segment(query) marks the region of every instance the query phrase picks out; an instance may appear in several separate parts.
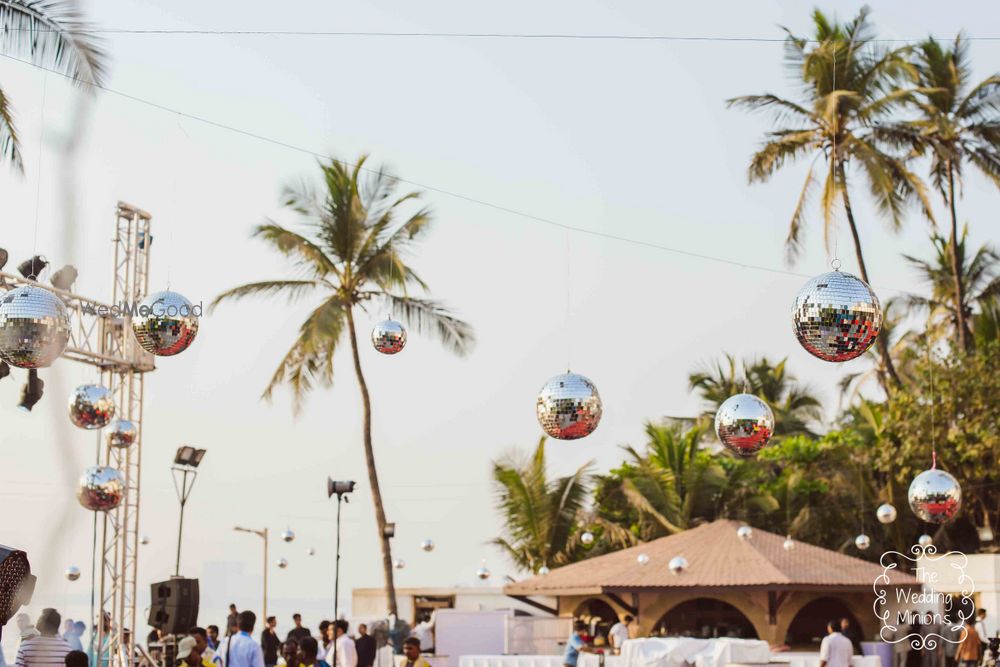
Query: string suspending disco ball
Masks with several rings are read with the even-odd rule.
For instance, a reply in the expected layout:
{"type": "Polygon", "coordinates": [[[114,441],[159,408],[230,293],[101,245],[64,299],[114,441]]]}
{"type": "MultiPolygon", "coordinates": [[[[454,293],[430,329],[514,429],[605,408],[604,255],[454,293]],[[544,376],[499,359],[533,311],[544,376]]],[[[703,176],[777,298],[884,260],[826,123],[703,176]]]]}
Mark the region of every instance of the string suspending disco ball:
{"type": "Polygon", "coordinates": [[[198,333],[199,325],[200,306],[193,306],[189,300],[179,293],[168,291],[160,291],[147,295],[138,306],[136,315],[131,320],[134,336],[141,347],[148,352],[157,356],[171,356],[181,353],[189,347],[198,333]]]}
{"type": "Polygon", "coordinates": [[[107,443],[110,447],[122,449],[132,445],[138,440],[138,426],[135,422],[125,419],[118,419],[113,422],[106,434],[107,443]]]}
{"type": "Polygon", "coordinates": [[[281,569],[285,569],[288,565],[288,561],[284,558],[279,558],[276,562],[277,567],[281,569]]]}
{"type": "Polygon", "coordinates": [[[688,569],[688,561],[682,556],[675,556],[668,562],[668,568],[671,573],[675,575],[681,574],[688,569]]]}
{"type": "Polygon", "coordinates": [[[125,481],[123,476],[117,469],[106,466],[91,466],[86,469],[79,481],[76,495],[79,502],[84,508],[93,511],[107,511],[117,508],[124,496],[125,488],[125,481]]]}
{"type": "Polygon", "coordinates": [[[428,553],[434,551],[435,547],[435,543],[430,539],[426,539],[422,541],[420,546],[421,550],[428,553]]]}
{"type": "Polygon", "coordinates": [[[871,546],[871,542],[870,537],[863,533],[858,535],[855,539],[855,545],[858,550],[865,551],[871,546]]]}
{"type": "Polygon", "coordinates": [[[715,418],[715,429],[720,441],[730,451],[740,456],[753,456],[769,443],[774,429],[774,414],[765,401],[754,395],[741,392],[726,399],[717,411],[715,418]]]}
{"type": "Polygon", "coordinates": [[[884,503],[877,508],[876,513],[876,517],[879,522],[883,524],[889,524],[895,521],[897,517],[897,510],[891,503],[884,503]]]}
{"type": "Polygon", "coordinates": [[[79,567],[70,565],[66,570],[65,575],[66,579],[72,582],[79,580],[81,576],[81,571],[79,567]]]}
{"type": "Polygon", "coordinates": [[[744,540],[748,540],[752,538],[753,532],[753,528],[747,525],[742,525],[737,530],[737,535],[740,539],[744,540]]]}
{"type": "Polygon", "coordinates": [[[70,395],[68,407],[70,419],[75,426],[88,430],[100,429],[108,425],[114,416],[115,412],[115,403],[113,393],[107,388],[101,385],[88,384],[77,387],[70,395]]]}
{"type": "Polygon", "coordinates": [[[595,540],[595,536],[590,531],[586,531],[581,534],[580,540],[584,546],[588,546],[592,545],[595,540]]]}
{"type": "Polygon", "coordinates": [[[65,303],[57,296],[48,290],[35,285],[25,285],[11,290],[0,296],[0,358],[13,366],[29,369],[48,367],[64,352],[70,338],[70,318],[65,303]]]}
{"type": "Polygon", "coordinates": [[[372,331],[371,336],[372,343],[376,351],[388,355],[393,355],[403,350],[407,341],[407,333],[403,325],[399,322],[389,318],[376,324],[372,331]]]}
{"type": "Polygon", "coordinates": [[[912,510],[920,519],[929,523],[938,524],[946,523],[955,517],[961,508],[962,498],[962,489],[956,478],[947,472],[934,467],[920,473],[912,481],[908,491],[908,500],[912,510]]]}
{"type": "Polygon", "coordinates": [[[539,393],[536,402],[536,412],[538,420],[544,431],[551,437],[562,440],[571,440],[585,437],[593,432],[598,427],[603,411],[602,402],[596,387],[591,380],[582,375],[569,372],[552,377],[544,384],[539,393]]]}
{"type": "Polygon", "coordinates": [[[848,273],[835,270],[812,278],[800,289],[795,298],[792,311],[793,327],[796,338],[805,350],[820,359],[831,362],[842,362],[854,359],[865,353],[876,341],[882,327],[883,313],[879,300],[870,286],[860,279],[848,273]]]}

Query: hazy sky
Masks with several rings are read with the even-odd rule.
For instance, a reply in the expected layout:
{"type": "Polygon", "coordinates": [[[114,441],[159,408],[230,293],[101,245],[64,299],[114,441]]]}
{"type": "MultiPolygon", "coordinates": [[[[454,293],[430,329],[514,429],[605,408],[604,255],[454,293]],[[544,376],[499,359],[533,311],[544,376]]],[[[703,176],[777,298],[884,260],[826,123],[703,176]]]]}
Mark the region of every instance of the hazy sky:
{"type": "MultiPolygon", "coordinates": [[[[277,36],[110,36],[111,88],[295,145],[352,159],[366,150],[407,179],[572,225],[783,270],[783,240],[805,168],[791,169],[765,185],[746,186],[745,165],[768,120],[724,108],[725,98],[750,92],[791,93],[779,43],[496,40],[277,36]]],[[[395,555],[408,561],[398,586],[471,584],[481,559],[487,559],[497,584],[512,568],[487,542],[499,533],[489,476],[490,461],[513,447],[529,450],[541,435],[532,407],[540,385],[567,365],[595,380],[605,402],[599,431],[583,441],[549,443],[550,471],[561,475],[592,459],[602,471],[621,461],[621,443],[642,444],[643,420],[696,413],[702,408],[685,386],[689,370],[726,352],[790,358],[791,371],[825,395],[833,412],[840,369],[809,357],[794,341],[787,313],[803,278],[736,267],[558,229],[443,194],[430,193],[437,226],[413,262],[438,296],[475,325],[480,343],[469,359],[456,359],[431,340],[412,335],[404,354],[384,358],[366,346],[361,355],[374,400],[374,437],[388,516],[397,523],[395,555]],[[433,555],[418,551],[424,537],[438,542],[433,555]],[[572,286],[567,318],[567,256],[572,286]]],[[[302,608],[309,626],[332,609],[333,504],[324,497],[325,476],[361,482],[346,515],[342,591],[382,582],[362,452],[358,392],[347,355],[338,359],[335,387],[313,394],[297,420],[283,391],[271,405],[257,399],[310,305],[247,301],[205,318],[191,350],[160,362],[146,384],[142,529],[153,541],[141,551],[140,587],[172,574],[178,508],[168,468],[179,443],[208,448],[188,510],[182,572],[202,579],[202,623],[221,622],[226,602],[259,609],[260,544],[232,525],[296,530],[298,540],[271,548],[291,566],[271,572],[271,610],[283,618],[302,608]]],[[[246,281],[287,275],[282,263],[247,233],[267,216],[290,223],[277,198],[281,184],[316,174],[313,158],[106,93],[93,100],[76,164],[67,169],[57,143],[70,129],[75,92],[64,80],[7,60],[0,61],[0,82],[15,106],[27,166],[24,178],[0,170],[3,211],[0,240],[15,262],[32,254],[38,204],[37,251],[81,270],[77,290],[106,300],[110,294],[112,213],[119,198],[154,213],[152,289],[172,288],[205,303],[222,290],[246,281]],[[59,232],[68,215],[74,220],[70,255],[59,232]],[[44,84],[45,143],[38,156],[44,84]]],[[[779,24],[807,30],[808,6],[797,2],[455,2],[346,2],[224,3],[103,1],[88,3],[88,16],[105,27],[146,28],[607,33],[781,37],[779,24]]],[[[27,549],[41,577],[35,604],[89,609],[89,577],[68,585],[61,571],[73,563],[90,573],[91,519],[72,496],[76,476],[93,460],[94,435],[71,428],[64,411],[71,386],[96,380],[91,369],[64,362],[44,376],[46,395],[30,415],[15,410],[24,372],[0,383],[0,497],[8,505],[0,542],[27,549]]],[[[1000,17],[995,5],[875,2],[874,21],[885,38],[951,37],[961,28],[982,36],[1000,17]]],[[[914,213],[902,234],[890,234],[858,187],[855,197],[872,280],[883,299],[915,283],[899,253],[928,254],[927,224],[914,213]]],[[[959,210],[976,243],[996,239],[998,193],[971,175],[959,210]]],[[[810,215],[806,253],[793,271],[812,275],[827,267],[818,216],[810,215]]],[[[1000,68],[1000,43],[978,41],[971,50],[978,78],[1000,68]]],[[[840,243],[845,270],[856,270],[845,228],[840,243]]],[[[823,3],[846,19],[860,2],[823,3]]]]}

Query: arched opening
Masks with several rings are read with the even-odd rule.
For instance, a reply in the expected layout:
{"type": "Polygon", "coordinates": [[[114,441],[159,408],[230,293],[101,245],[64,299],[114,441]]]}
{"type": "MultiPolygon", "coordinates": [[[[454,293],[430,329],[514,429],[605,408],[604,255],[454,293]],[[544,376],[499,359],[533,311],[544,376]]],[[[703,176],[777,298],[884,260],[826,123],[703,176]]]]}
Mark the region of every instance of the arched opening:
{"type": "Polygon", "coordinates": [[[733,605],[714,598],[696,598],[682,603],[668,610],[654,626],[654,634],[661,636],[679,636],[703,638],[728,637],[752,639],[758,638],[757,633],[749,619],[733,605]]]}
{"type": "Polygon", "coordinates": [[[591,637],[595,639],[601,637],[606,641],[610,627],[619,621],[618,616],[613,607],[605,601],[595,598],[590,598],[581,603],[574,612],[574,618],[587,623],[591,637]]]}
{"type": "Polygon", "coordinates": [[[842,600],[831,597],[822,597],[811,601],[802,607],[795,616],[789,626],[785,641],[791,647],[809,648],[815,650],[827,633],[827,625],[829,621],[847,618],[850,623],[850,628],[853,632],[852,639],[860,640],[860,626],[856,617],[842,600]]]}

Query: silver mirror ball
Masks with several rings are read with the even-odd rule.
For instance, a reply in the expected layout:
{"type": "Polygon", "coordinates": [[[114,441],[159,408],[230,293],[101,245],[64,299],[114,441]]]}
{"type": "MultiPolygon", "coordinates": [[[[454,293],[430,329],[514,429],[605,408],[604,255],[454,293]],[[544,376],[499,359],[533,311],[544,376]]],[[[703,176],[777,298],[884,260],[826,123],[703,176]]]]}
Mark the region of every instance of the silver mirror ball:
{"type": "Polygon", "coordinates": [[[536,400],[536,411],[538,420],[544,431],[551,437],[563,440],[571,440],[585,437],[594,431],[599,424],[603,411],[601,398],[594,384],[586,376],[568,372],[552,378],[543,386],[536,400]]]}
{"type": "Polygon", "coordinates": [[[943,470],[934,468],[921,473],[914,478],[908,490],[908,498],[911,509],[921,520],[931,523],[940,524],[948,522],[956,516],[961,508],[962,498],[961,486],[955,477],[943,470]]]}
{"type": "Polygon", "coordinates": [[[134,444],[138,437],[138,426],[135,422],[125,419],[116,419],[111,425],[106,435],[108,445],[115,448],[126,448],[134,444]]]}
{"type": "Polygon", "coordinates": [[[813,278],[802,287],[795,298],[792,315],[794,332],[799,342],[808,352],[825,361],[840,362],[851,360],[865,353],[876,341],[882,326],[883,314],[879,301],[873,290],[864,282],[851,274],[838,271],[833,271],[813,278]]]}
{"type": "Polygon", "coordinates": [[[94,511],[107,511],[117,508],[123,498],[125,490],[125,483],[124,478],[118,470],[107,466],[91,466],[85,471],[79,482],[77,492],[77,499],[84,508],[94,511]]]}
{"type": "Polygon", "coordinates": [[[718,409],[715,419],[715,429],[720,441],[727,449],[740,456],[753,456],[769,443],[774,429],[774,418],[772,410],[762,399],[750,394],[741,393],[728,398],[718,409]]]}
{"type": "Polygon", "coordinates": [[[373,346],[378,352],[388,355],[392,355],[402,351],[406,344],[407,340],[407,332],[401,323],[391,319],[387,319],[376,324],[372,331],[371,337],[373,346]]]}
{"type": "Polygon", "coordinates": [[[109,425],[115,413],[115,404],[113,394],[108,388],[98,385],[88,384],[79,386],[71,393],[68,407],[70,419],[75,426],[89,430],[99,429],[109,425]]]}
{"type": "Polygon", "coordinates": [[[46,289],[32,285],[27,285],[11,290],[0,296],[0,358],[17,367],[30,369],[50,366],[63,352],[68,344],[70,333],[70,320],[67,308],[61,299],[46,289]]]}
{"type": "Polygon", "coordinates": [[[141,347],[149,353],[159,356],[172,356],[180,353],[187,349],[196,337],[199,327],[200,306],[196,307],[187,299],[179,293],[168,291],[159,291],[151,294],[144,298],[131,322],[134,335],[141,347]]]}

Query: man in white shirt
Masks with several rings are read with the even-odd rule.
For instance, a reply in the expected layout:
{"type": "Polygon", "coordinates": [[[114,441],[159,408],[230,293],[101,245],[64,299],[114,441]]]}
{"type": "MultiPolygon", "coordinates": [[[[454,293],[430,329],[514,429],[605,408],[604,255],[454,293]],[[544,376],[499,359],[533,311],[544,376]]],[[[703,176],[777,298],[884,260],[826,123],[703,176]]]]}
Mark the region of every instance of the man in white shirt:
{"type": "Polygon", "coordinates": [[[620,654],[622,646],[626,640],[630,639],[629,626],[633,620],[632,615],[625,615],[622,620],[613,625],[609,632],[609,641],[616,654],[620,654]]]}
{"type": "Polygon", "coordinates": [[[354,640],[348,636],[349,623],[346,620],[340,619],[334,622],[334,641],[327,653],[325,661],[333,667],[357,667],[358,663],[358,658],[355,645],[354,640]]]}
{"type": "Polygon", "coordinates": [[[854,652],[851,640],[842,634],[839,630],[840,623],[832,619],[828,624],[827,629],[828,634],[822,641],[820,648],[820,667],[849,667],[854,652]]]}

